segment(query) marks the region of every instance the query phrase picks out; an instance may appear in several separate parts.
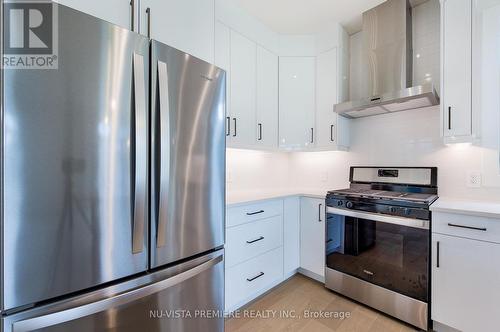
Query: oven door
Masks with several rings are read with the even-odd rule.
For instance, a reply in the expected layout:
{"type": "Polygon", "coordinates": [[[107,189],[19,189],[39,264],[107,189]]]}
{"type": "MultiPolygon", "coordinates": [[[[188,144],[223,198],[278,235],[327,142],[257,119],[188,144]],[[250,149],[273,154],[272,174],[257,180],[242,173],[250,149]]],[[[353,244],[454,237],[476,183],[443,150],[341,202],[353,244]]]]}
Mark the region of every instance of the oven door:
{"type": "Polygon", "coordinates": [[[430,238],[429,221],[397,217],[328,207],[327,212],[326,253],[326,267],[344,273],[424,302],[428,302],[429,266],[429,244],[430,238]]]}

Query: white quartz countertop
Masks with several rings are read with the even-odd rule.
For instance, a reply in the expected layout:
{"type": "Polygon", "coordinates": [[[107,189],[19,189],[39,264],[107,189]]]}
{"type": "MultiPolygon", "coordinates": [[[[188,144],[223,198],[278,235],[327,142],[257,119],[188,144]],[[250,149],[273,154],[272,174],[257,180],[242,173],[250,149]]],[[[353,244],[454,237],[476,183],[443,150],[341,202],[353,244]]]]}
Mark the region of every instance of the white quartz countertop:
{"type": "Polygon", "coordinates": [[[228,191],[226,194],[226,205],[232,205],[241,204],[265,200],[288,197],[295,196],[303,196],[315,198],[325,198],[328,190],[314,189],[289,189],[291,190],[285,189],[287,190],[263,190],[241,191],[228,191]]]}
{"type": "Polygon", "coordinates": [[[496,201],[483,201],[454,198],[445,197],[441,197],[431,205],[430,210],[437,212],[446,212],[451,213],[471,215],[490,218],[500,218],[500,202],[496,201]]]}

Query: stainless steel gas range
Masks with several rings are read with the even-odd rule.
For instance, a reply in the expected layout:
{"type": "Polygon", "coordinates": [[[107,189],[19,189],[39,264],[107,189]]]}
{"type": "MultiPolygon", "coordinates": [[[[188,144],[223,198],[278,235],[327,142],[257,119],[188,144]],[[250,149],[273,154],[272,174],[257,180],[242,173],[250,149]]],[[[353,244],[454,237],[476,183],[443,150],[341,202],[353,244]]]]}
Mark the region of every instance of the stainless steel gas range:
{"type": "Polygon", "coordinates": [[[326,255],[326,287],[422,329],[427,330],[429,322],[430,282],[430,234],[431,214],[429,207],[437,198],[437,167],[350,167],[350,188],[341,190],[330,191],[327,196],[326,255]]]}

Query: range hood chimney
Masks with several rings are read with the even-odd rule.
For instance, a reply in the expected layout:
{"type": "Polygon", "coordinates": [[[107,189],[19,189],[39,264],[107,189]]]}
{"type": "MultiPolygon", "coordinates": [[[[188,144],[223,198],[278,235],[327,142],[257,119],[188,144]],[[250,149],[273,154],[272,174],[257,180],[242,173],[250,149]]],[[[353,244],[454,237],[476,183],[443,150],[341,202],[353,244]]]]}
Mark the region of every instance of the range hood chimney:
{"type": "Polygon", "coordinates": [[[334,105],[334,111],[348,118],[356,118],[388,113],[430,106],[439,104],[439,98],[433,84],[413,85],[412,25],[412,9],[409,0],[389,0],[363,14],[363,39],[362,56],[365,67],[363,71],[364,78],[362,86],[356,86],[363,98],[334,105]]]}

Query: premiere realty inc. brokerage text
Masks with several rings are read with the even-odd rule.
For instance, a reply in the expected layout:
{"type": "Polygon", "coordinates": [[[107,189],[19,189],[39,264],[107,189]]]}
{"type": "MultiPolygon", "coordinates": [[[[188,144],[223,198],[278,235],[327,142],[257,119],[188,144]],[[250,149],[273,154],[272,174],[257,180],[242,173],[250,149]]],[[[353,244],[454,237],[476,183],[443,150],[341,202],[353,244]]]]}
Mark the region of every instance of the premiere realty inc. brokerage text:
{"type": "Polygon", "coordinates": [[[178,309],[174,310],[150,310],[149,315],[150,318],[161,319],[178,319],[195,318],[193,319],[205,318],[209,319],[222,317],[227,319],[231,318],[272,319],[280,318],[289,319],[322,319],[339,319],[341,320],[350,318],[352,312],[344,311],[303,310],[302,312],[298,312],[295,310],[237,310],[230,312],[215,310],[193,310],[178,309]]]}

